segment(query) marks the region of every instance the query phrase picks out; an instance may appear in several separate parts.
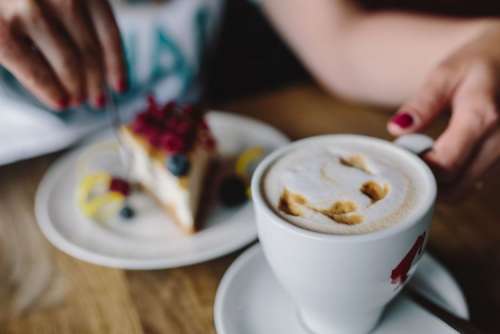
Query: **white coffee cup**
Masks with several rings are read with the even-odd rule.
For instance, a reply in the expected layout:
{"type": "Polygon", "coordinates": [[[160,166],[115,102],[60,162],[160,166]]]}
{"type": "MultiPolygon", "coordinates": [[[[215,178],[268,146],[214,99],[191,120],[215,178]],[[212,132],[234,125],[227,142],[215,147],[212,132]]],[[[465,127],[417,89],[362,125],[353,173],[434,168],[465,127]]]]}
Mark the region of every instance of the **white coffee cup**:
{"type": "Polygon", "coordinates": [[[328,135],[305,139],[291,144],[272,153],[259,165],[252,179],[252,193],[258,228],[259,239],[262,244],[265,255],[276,277],[292,298],[297,308],[297,313],[305,327],[316,334],[351,333],[367,333],[375,327],[386,305],[392,300],[415,271],[426,242],[431,221],[436,194],[436,181],[428,166],[415,154],[431,146],[433,141],[420,135],[399,139],[398,144],[412,149],[413,153],[393,143],[374,138],[354,135],[328,135]],[[314,232],[299,227],[286,221],[269,206],[263,193],[262,182],[269,167],[278,159],[293,150],[312,143],[320,145],[327,139],[340,138],[364,142],[391,150],[396,156],[414,163],[428,181],[430,188],[420,211],[387,228],[365,234],[337,235],[314,232]]]}

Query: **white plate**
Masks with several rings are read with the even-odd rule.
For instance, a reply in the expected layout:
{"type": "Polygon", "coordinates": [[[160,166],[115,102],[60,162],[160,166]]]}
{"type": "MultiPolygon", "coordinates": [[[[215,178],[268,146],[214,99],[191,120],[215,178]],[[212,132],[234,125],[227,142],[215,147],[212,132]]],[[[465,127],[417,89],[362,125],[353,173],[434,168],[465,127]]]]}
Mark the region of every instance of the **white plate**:
{"type": "MultiPolygon", "coordinates": [[[[264,334],[275,333],[298,334],[311,334],[298,320],[292,301],[276,280],[264,256],[261,246],[257,244],[246,251],[234,262],[226,272],[218,288],[214,310],[215,325],[218,334],[264,334]]],[[[437,302],[459,316],[468,318],[467,306],[462,293],[454,280],[446,270],[428,254],[424,254],[415,276],[409,284],[430,296],[437,302]]],[[[415,304],[402,293],[391,303],[374,333],[394,334],[409,333],[439,333],[457,333],[438,319],[415,304]]]]}
{"type": "MultiPolygon", "coordinates": [[[[229,253],[253,241],[256,237],[256,229],[251,202],[235,209],[215,208],[211,211],[201,231],[191,236],[182,235],[174,225],[159,208],[153,206],[147,214],[141,214],[129,222],[103,224],[99,224],[83,216],[75,204],[75,189],[77,182],[76,164],[79,158],[92,144],[67,155],[59,160],[51,167],[41,182],[36,197],[35,210],[38,223],[48,240],[59,249],[79,259],[101,265],[127,269],[160,269],[187,265],[206,261],[229,253]]],[[[219,151],[224,155],[235,154],[251,146],[262,146],[270,150],[288,143],[288,139],[279,131],[263,123],[240,116],[217,112],[210,112],[207,116],[207,120],[218,142],[219,151]]],[[[97,143],[115,141],[110,133],[106,139],[102,139],[97,143]]]]}

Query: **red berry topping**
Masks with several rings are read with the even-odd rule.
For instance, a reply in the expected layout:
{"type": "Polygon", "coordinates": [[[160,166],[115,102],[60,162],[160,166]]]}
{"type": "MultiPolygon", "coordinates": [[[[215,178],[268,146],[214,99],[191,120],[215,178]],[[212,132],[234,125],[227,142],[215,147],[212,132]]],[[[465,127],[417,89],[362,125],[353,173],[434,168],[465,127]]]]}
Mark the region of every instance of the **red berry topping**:
{"type": "Polygon", "coordinates": [[[141,135],[145,139],[153,146],[171,153],[181,153],[190,149],[196,139],[201,137],[200,141],[206,147],[210,149],[215,146],[215,141],[210,136],[207,124],[195,114],[196,110],[188,105],[179,105],[174,101],[168,103],[162,106],[157,103],[153,96],[148,96],[148,106],[146,110],[138,114],[131,127],[134,132],[141,135]],[[198,136],[197,131],[202,133],[198,136]]]}
{"type": "Polygon", "coordinates": [[[174,130],[176,133],[183,136],[189,133],[192,128],[192,121],[187,119],[182,119],[177,122],[177,123],[174,130]]]}
{"type": "Polygon", "coordinates": [[[149,124],[142,132],[143,136],[149,140],[160,135],[161,135],[161,129],[153,125],[149,124]]]}
{"type": "Polygon", "coordinates": [[[143,111],[136,116],[136,120],[139,121],[146,123],[149,123],[151,120],[151,118],[147,111],[143,111]]]}
{"type": "Polygon", "coordinates": [[[176,109],[177,103],[175,101],[171,101],[169,102],[164,106],[164,110],[168,113],[176,109]]]}
{"type": "Polygon", "coordinates": [[[153,95],[149,95],[147,98],[148,110],[157,109],[158,107],[155,97],[153,95]]]}
{"type": "Polygon", "coordinates": [[[165,124],[165,126],[166,130],[171,131],[175,131],[177,128],[178,122],[179,124],[179,119],[176,117],[170,117],[165,124]]]}
{"type": "Polygon", "coordinates": [[[162,148],[162,136],[158,134],[159,135],[154,135],[149,138],[149,141],[152,146],[158,149],[162,148]]]}
{"type": "Polygon", "coordinates": [[[132,131],[138,134],[143,134],[149,126],[149,121],[150,123],[149,116],[144,112],[140,112],[136,117],[133,123],[132,124],[132,131]]]}
{"type": "Polygon", "coordinates": [[[151,116],[153,121],[157,122],[163,120],[165,116],[165,113],[163,109],[159,106],[154,98],[155,97],[149,96],[148,99],[148,106],[147,113],[151,116]]]}
{"type": "Polygon", "coordinates": [[[134,121],[131,127],[132,131],[137,134],[140,134],[144,132],[146,128],[146,125],[144,123],[136,121],[134,121]]]}
{"type": "Polygon", "coordinates": [[[109,190],[113,192],[117,192],[123,194],[121,195],[128,196],[130,193],[130,187],[129,183],[125,180],[120,178],[114,177],[111,180],[109,187],[109,190]]]}
{"type": "Polygon", "coordinates": [[[194,112],[194,110],[192,106],[191,105],[187,105],[183,107],[183,112],[188,115],[192,115],[194,112]]]}
{"type": "Polygon", "coordinates": [[[167,152],[172,153],[177,153],[182,152],[185,148],[185,144],[182,139],[182,138],[174,134],[170,133],[168,134],[164,134],[161,139],[161,145],[167,152]]]}

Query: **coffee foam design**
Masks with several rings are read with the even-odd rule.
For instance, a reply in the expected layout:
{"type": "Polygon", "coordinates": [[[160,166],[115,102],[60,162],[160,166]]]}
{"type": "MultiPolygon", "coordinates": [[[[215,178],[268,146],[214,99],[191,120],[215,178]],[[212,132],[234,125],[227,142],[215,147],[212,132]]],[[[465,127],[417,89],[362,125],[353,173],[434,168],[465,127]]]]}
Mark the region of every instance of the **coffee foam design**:
{"type": "Polygon", "coordinates": [[[409,177],[412,172],[411,163],[407,166],[386,152],[355,145],[350,148],[342,145],[343,149],[332,147],[310,147],[293,151],[276,161],[267,172],[264,181],[264,189],[268,201],[278,214],[290,222],[310,230],[326,233],[339,234],[353,234],[366,233],[387,227],[398,221],[415,206],[415,196],[417,184],[414,177],[409,177]]]}

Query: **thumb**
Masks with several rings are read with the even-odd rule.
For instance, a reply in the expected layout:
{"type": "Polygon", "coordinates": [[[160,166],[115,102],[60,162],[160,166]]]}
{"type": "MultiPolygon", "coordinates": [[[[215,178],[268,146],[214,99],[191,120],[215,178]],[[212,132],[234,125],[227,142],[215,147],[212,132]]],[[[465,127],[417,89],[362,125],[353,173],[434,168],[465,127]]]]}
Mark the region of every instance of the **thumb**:
{"type": "Polygon", "coordinates": [[[387,125],[388,131],[393,135],[397,136],[418,131],[424,128],[441,112],[449,105],[452,94],[456,84],[454,78],[454,73],[447,69],[437,68],[431,75],[414,97],[401,106],[397,113],[391,118],[387,125]]]}

